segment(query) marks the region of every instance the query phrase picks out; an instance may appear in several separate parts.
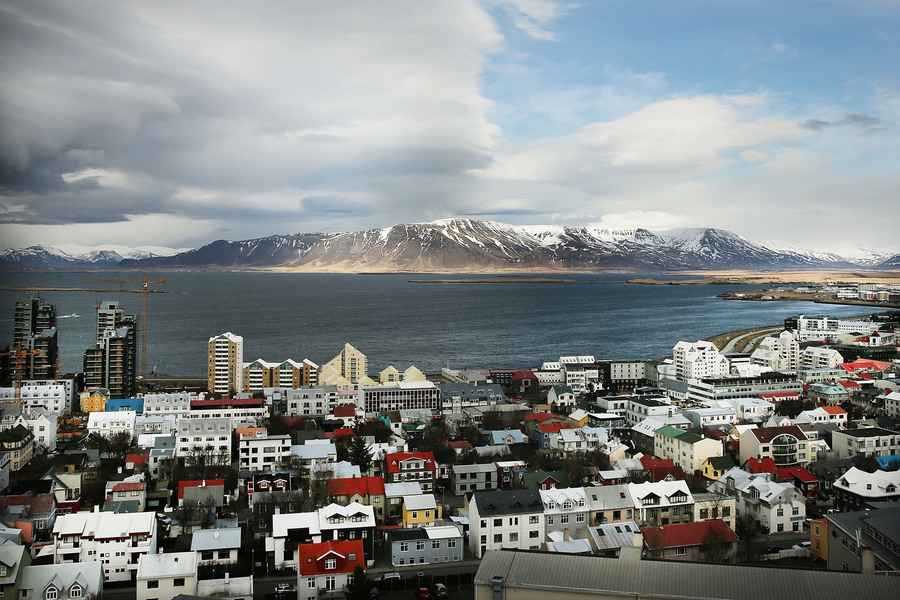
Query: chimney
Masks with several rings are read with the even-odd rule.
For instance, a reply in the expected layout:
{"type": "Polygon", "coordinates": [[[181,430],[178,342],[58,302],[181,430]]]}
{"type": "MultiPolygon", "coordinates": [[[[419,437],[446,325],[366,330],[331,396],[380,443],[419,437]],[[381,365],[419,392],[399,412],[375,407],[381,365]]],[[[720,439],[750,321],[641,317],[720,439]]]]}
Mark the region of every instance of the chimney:
{"type": "Polygon", "coordinates": [[[875,559],[871,547],[867,546],[862,546],[861,551],[862,573],[868,575],[875,575],[875,559]]]}

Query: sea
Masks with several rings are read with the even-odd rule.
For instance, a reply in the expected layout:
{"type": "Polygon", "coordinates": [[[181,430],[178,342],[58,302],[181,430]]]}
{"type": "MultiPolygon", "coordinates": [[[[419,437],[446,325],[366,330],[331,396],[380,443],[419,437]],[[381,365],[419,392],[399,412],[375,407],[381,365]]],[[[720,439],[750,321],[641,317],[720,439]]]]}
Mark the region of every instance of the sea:
{"type": "MultiPolygon", "coordinates": [[[[727,331],[779,323],[793,314],[851,315],[877,311],[863,307],[814,304],[810,302],[761,302],[721,300],[716,294],[737,288],[729,285],[635,285],[625,280],[655,274],[555,274],[548,277],[575,281],[567,284],[517,282],[498,285],[473,283],[486,276],[406,274],[340,274],[212,271],[148,273],[149,278],[166,280],[149,299],[150,326],[148,364],[158,374],[205,378],[207,338],[228,330],[244,337],[244,360],[309,359],[322,365],[349,341],[368,356],[371,374],[391,364],[402,370],[411,364],[430,372],[443,368],[528,367],[566,355],[594,355],[599,358],[657,358],[669,355],[678,340],[696,340],[727,331]],[[436,278],[473,282],[447,285],[415,283],[436,278]]],[[[128,312],[142,315],[143,295],[119,290],[139,289],[142,273],[105,271],[0,273],[0,345],[12,339],[15,299],[27,295],[15,288],[76,288],[107,291],[41,291],[40,295],[57,306],[61,372],[80,372],[84,350],[93,343],[96,305],[102,301],[117,299],[128,312]]],[[[749,291],[759,287],[738,286],[749,291]]]]}

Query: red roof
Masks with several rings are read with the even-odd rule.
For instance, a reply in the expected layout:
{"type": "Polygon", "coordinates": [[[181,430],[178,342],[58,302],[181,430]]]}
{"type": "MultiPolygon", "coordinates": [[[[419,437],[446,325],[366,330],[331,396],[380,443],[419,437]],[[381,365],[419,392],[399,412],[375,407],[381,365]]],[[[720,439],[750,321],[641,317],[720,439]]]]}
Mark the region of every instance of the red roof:
{"type": "Polygon", "coordinates": [[[363,496],[384,495],[385,491],[384,484],[384,479],[381,477],[370,476],[366,477],[352,478],[340,478],[328,480],[327,485],[327,489],[330,496],[347,496],[358,495],[363,496]]]}
{"type": "Polygon", "coordinates": [[[574,424],[570,423],[563,423],[557,422],[553,423],[543,422],[538,424],[538,430],[543,433],[557,433],[563,429],[569,429],[574,428],[574,424]]]}
{"type": "Polygon", "coordinates": [[[795,425],[790,426],[776,427],[764,427],[747,430],[751,434],[761,443],[768,443],[778,436],[785,434],[791,435],[802,441],[807,440],[806,436],[800,428],[795,425]]]}
{"type": "Polygon", "coordinates": [[[814,475],[804,468],[800,467],[791,467],[787,468],[779,468],[777,474],[780,479],[796,478],[805,483],[812,483],[817,482],[817,478],[814,475]]]}
{"type": "Polygon", "coordinates": [[[470,449],[474,446],[467,440],[454,440],[448,442],[447,446],[452,449],[463,449],[461,450],[470,449]]]}
{"type": "Polygon", "coordinates": [[[776,471],[776,466],[773,459],[769,457],[765,457],[761,459],[752,456],[744,465],[744,469],[750,473],[769,473],[774,474],[776,471]]]}
{"type": "Polygon", "coordinates": [[[525,416],[524,419],[526,421],[537,421],[542,422],[553,418],[557,415],[547,412],[540,412],[538,413],[532,413],[525,416]]]}
{"type": "Polygon", "coordinates": [[[436,471],[435,459],[433,453],[429,451],[417,451],[413,452],[399,452],[387,454],[385,458],[388,472],[391,473],[400,473],[400,463],[409,460],[425,460],[425,470],[436,471]]]}
{"type": "Polygon", "coordinates": [[[668,468],[674,468],[674,463],[672,459],[666,459],[645,454],[639,459],[645,469],[668,468]]]}
{"type": "Polygon", "coordinates": [[[713,520],[690,523],[666,525],[661,527],[645,528],[641,530],[647,547],[654,550],[673,548],[697,546],[703,545],[713,536],[722,541],[728,543],[734,542],[738,539],[736,535],[723,520],[713,520]]]}
{"type": "Polygon", "coordinates": [[[145,484],[142,482],[122,482],[114,485],[111,489],[112,492],[122,492],[143,491],[145,488],[145,484]]]}
{"type": "Polygon", "coordinates": [[[534,372],[529,370],[521,370],[513,372],[510,376],[512,381],[529,380],[538,380],[534,372]]]}
{"type": "Polygon", "coordinates": [[[126,455],[125,462],[134,464],[135,466],[140,465],[145,465],[148,457],[148,453],[128,453],[126,455]]]}
{"type": "Polygon", "coordinates": [[[184,499],[184,493],[186,488],[201,487],[205,486],[208,487],[224,487],[224,480],[217,479],[215,480],[183,480],[178,482],[177,499],[184,499]]]}
{"type": "Polygon", "coordinates": [[[859,384],[853,381],[849,380],[839,380],[838,383],[839,385],[848,390],[853,389],[857,389],[861,386],[859,384]]]}
{"type": "Polygon", "coordinates": [[[334,407],[332,414],[336,417],[355,417],[356,415],[357,407],[353,404],[341,404],[334,407]]]}
{"type": "Polygon", "coordinates": [[[846,414],[846,411],[842,407],[838,406],[822,406],[824,411],[830,414],[837,415],[846,414]]]}
{"type": "Polygon", "coordinates": [[[854,372],[858,370],[865,370],[886,371],[891,367],[891,363],[867,359],[860,358],[851,362],[846,362],[839,366],[849,372],[854,372]]]}
{"type": "Polygon", "coordinates": [[[352,573],[357,566],[365,568],[364,546],[362,539],[330,541],[325,542],[304,544],[299,545],[298,557],[300,574],[306,576],[326,575],[338,573],[352,573]],[[325,569],[325,562],[330,559],[335,559],[335,569],[325,569]]]}
{"type": "Polygon", "coordinates": [[[350,428],[344,427],[335,430],[331,432],[327,432],[323,435],[329,439],[334,439],[348,437],[352,437],[354,434],[354,430],[350,428]]]}
{"type": "Polygon", "coordinates": [[[195,400],[190,403],[191,409],[200,408],[220,408],[243,407],[261,407],[265,406],[265,400],[256,398],[222,398],[224,399],[195,400]]]}

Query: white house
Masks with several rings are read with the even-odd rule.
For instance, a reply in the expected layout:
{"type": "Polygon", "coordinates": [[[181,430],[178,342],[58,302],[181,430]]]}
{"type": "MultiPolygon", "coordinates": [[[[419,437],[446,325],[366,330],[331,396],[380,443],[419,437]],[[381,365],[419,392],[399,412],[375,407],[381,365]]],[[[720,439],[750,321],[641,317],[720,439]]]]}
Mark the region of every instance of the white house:
{"type": "Polygon", "coordinates": [[[809,423],[814,425],[819,424],[833,424],[843,428],[847,426],[847,422],[848,416],[846,411],[839,406],[820,406],[811,410],[803,411],[794,419],[794,423],[809,423]]]}
{"type": "Polygon", "coordinates": [[[157,550],[156,512],[123,513],[101,512],[79,512],[57,516],[52,533],[54,539],[53,550],[53,559],[56,564],[97,561],[103,564],[104,579],[108,582],[130,581],[137,568],[140,555],[155,554],[157,550]]]}
{"type": "Polygon", "coordinates": [[[237,564],[239,559],[238,555],[242,547],[240,527],[194,530],[191,543],[191,551],[198,553],[198,566],[221,566],[237,564]]]}
{"type": "Polygon", "coordinates": [[[726,377],[730,372],[730,364],[728,358],[721,354],[715,344],[702,340],[693,343],[680,341],[673,347],[673,361],[676,377],[680,381],[688,381],[706,378],[717,378],[726,377]]]}
{"type": "Polygon", "coordinates": [[[32,411],[45,411],[52,414],[61,415],[71,411],[75,396],[74,380],[68,379],[62,380],[30,380],[22,382],[20,389],[23,410],[27,412],[32,411]]]}
{"type": "Polygon", "coordinates": [[[167,415],[182,416],[187,414],[190,410],[192,401],[204,399],[202,395],[185,392],[178,392],[174,393],[165,393],[145,394],[143,397],[144,402],[143,415],[148,417],[153,416],[167,415]]]}
{"type": "Polygon", "coordinates": [[[554,385],[549,389],[547,396],[547,403],[558,409],[563,409],[563,412],[567,412],[576,406],[576,399],[575,394],[569,386],[561,385],[554,385]]]}
{"type": "Polygon", "coordinates": [[[556,440],[557,448],[566,453],[583,452],[591,452],[602,449],[609,439],[608,432],[605,428],[599,427],[584,427],[576,429],[561,429],[556,440]]]}
{"type": "Polygon", "coordinates": [[[682,480],[637,483],[628,483],[628,492],[634,501],[634,520],[643,525],[657,525],[662,526],[675,523],[686,523],[692,521],[694,500],[686,482],[682,480]]]}
{"type": "Polygon", "coordinates": [[[273,471],[291,458],[291,436],[287,434],[279,435],[269,434],[265,428],[251,428],[249,434],[240,433],[238,443],[238,455],[240,469],[248,469],[254,471],[273,471]]]}
{"type": "Polygon", "coordinates": [[[220,464],[230,464],[231,460],[232,426],[229,418],[187,419],[183,418],[178,421],[176,436],[176,456],[194,460],[201,457],[205,460],[220,464]]]}
{"type": "Polygon", "coordinates": [[[87,428],[89,435],[96,435],[108,438],[121,433],[125,433],[134,438],[136,416],[136,412],[131,410],[122,410],[120,411],[94,412],[89,413],[87,428]]]}
{"type": "Polygon", "coordinates": [[[328,440],[307,440],[305,444],[291,446],[291,453],[307,470],[311,476],[319,476],[325,473],[333,472],[334,465],[337,461],[337,450],[335,444],[328,440]]]}
{"type": "Polygon", "coordinates": [[[738,517],[748,515],[757,522],[761,529],[769,533],[792,532],[801,532],[806,518],[806,504],[804,495],[792,484],[772,481],[770,473],[751,474],[735,466],[725,473],[721,479],[711,484],[710,491],[727,495],[736,495],[738,517]]]}
{"type": "Polygon", "coordinates": [[[575,488],[554,488],[547,490],[538,490],[544,506],[545,530],[547,534],[554,531],[573,533],[577,530],[584,529],[588,526],[590,510],[584,487],[575,488]]]}
{"type": "Polygon", "coordinates": [[[805,370],[828,369],[836,368],[844,362],[843,356],[835,349],[811,346],[806,348],[801,352],[799,364],[800,368],[805,370]]]}
{"type": "Polygon", "coordinates": [[[197,552],[174,552],[172,553],[142,555],[139,559],[136,578],[136,600],[172,600],[179,595],[196,595],[198,579],[197,574],[197,552]]]}
{"type": "Polygon", "coordinates": [[[470,526],[469,533],[469,546],[475,557],[481,559],[486,551],[505,549],[540,549],[545,541],[545,528],[544,505],[538,490],[530,489],[477,491],[469,502],[468,513],[470,526]]]}

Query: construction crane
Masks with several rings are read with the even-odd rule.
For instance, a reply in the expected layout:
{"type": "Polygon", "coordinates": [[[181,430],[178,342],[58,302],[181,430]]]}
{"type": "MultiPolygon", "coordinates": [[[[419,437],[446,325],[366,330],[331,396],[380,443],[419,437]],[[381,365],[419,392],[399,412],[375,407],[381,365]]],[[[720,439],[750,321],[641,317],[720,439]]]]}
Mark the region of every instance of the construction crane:
{"type": "Polygon", "coordinates": [[[167,283],[167,278],[152,279],[144,274],[141,280],[123,279],[102,279],[98,281],[120,284],[121,291],[136,292],[142,294],[142,313],[138,330],[140,342],[139,375],[143,378],[146,374],[146,366],[149,354],[150,314],[150,294],[163,292],[156,288],[167,283]],[[126,286],[140,284],[138,290],[126,289],[126,286]]]}

